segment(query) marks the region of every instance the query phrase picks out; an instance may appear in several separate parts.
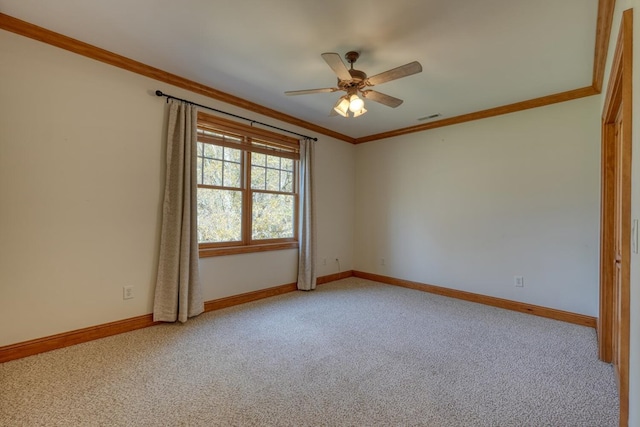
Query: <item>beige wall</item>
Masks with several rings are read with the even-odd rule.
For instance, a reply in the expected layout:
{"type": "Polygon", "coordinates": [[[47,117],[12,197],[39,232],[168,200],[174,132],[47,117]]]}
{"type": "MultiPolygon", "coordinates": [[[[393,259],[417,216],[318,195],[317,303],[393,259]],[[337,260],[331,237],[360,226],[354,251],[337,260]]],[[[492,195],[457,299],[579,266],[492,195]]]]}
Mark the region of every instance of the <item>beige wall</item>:
{"type": "Polygon", "coordinates": [[[594,316],[598,307],[599,202],[599,99],[592,97],[356,146],[356,218],[355,269],[594,316]],[[514,287],[514,275],[524,275],[524,288],[514,287]]]}
{"type": "MultiPolygon", "coordinates": [[[[0,346],[145,314],[151,313],[159,243],[159,224],[161,213],[164,155],[162,145],[165,102],[152,93],[157,89],[204,104],[303,133],[307,131],[190,93],[5,31],[0,32],[0,257],[0,346]],[[134,286],[135,299],[123,301],[122,286],[134,286]]],[[[354,180],[353,169],[355,147],[349,144],[318,135],[317,162],[318,243],[319,257],[339,257],[342,270],[352,269],[354,180]]],[[[296,278],[297,251],[283,251],[202,259],[201,270],[205,299],[212,299],[294,282],[296,278]]],[[[337,263],[318,268],[320,276],[337,272],[337,263]]]]}

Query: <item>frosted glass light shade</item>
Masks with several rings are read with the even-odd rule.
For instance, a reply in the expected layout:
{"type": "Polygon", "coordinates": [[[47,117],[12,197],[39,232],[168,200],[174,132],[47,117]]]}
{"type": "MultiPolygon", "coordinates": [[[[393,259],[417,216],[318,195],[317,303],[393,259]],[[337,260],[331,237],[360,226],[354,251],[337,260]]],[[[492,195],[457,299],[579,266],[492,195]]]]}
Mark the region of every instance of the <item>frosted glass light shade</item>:
{"type": "Polygon", "coordinates": [[[364,106],[364,104],[363,100],[358,97],[358,96],[354,94],[350,96],[349,101],[349,110],[355,113],[356,112],[362,110],[364,106]]]}
{"type": "Polygon", "coordinates": [[[339,114],[344,117],[348,117],[348,110],[350,105],[349,100],[344,97],[343,97],[338,100],[338,101],[334,107],[334,110],[339,114]]]}
{"type": "Polygon", "coordinates": [[[354,118],[364,114],[367,112],[367,111],[364,107],[359,110],[354,112],[354,118]]]}

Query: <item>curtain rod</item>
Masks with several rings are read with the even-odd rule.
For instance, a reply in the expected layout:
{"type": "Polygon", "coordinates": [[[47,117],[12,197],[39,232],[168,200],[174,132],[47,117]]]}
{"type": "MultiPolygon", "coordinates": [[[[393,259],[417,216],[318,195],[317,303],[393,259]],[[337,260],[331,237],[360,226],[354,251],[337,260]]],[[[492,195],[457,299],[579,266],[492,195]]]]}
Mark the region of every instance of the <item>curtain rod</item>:
{"type": "Polygon", "coordinates": [[[251,122],[251,124],[257,124],[278,130],[299,136],[311,140],[316,141],[319,139],[301,134],[278,127],[234,114],[203,105],[184,99],[173,96],[166,94],[159,90],[155,90],[155,94],[159,97],[165,96],[167,99],[173,99],[210,110],[223,114],[247,121],[251,122]]]}

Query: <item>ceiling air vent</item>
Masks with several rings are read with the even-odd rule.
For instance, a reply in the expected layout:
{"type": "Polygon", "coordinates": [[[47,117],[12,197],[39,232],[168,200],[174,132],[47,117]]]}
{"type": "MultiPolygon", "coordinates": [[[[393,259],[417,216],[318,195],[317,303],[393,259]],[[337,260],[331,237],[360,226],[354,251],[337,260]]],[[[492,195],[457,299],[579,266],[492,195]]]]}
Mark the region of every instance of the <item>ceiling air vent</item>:
{"type": "Polygon", "coordinates": [[[442,115],[441,113],[436,113],[431,115],[419,118],[416,120],[421,121],[433,119],[439,117],[443,116],[442,115]]]}

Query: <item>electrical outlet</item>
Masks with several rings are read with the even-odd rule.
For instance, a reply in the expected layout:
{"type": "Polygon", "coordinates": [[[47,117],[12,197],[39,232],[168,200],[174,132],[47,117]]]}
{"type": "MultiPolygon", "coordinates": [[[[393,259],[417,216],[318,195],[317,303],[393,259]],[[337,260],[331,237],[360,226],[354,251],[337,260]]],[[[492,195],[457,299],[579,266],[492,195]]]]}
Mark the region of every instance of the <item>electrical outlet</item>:
{"type": "Polygon", "coordinates": [[[125,300],[134,298],[133,286],[127,286],[123,287],[123,299],[125,300]]]}
{"type": "Polygon", "coordinates": [[[327,258],[323,258],[322,263],[323,266],[326,266],[327,264],[327,258]]]}
{"type": "Polygon", "coordinates": [[[522,276],[514,276],[514,286],[517,287],[524,287],[524,277],[522,276]]]}
{"type": "Polygon", "coordinates": [[[380,260],[380,264],[381,266],[385,266],[385,258],[381,258],[380,260]]]}

